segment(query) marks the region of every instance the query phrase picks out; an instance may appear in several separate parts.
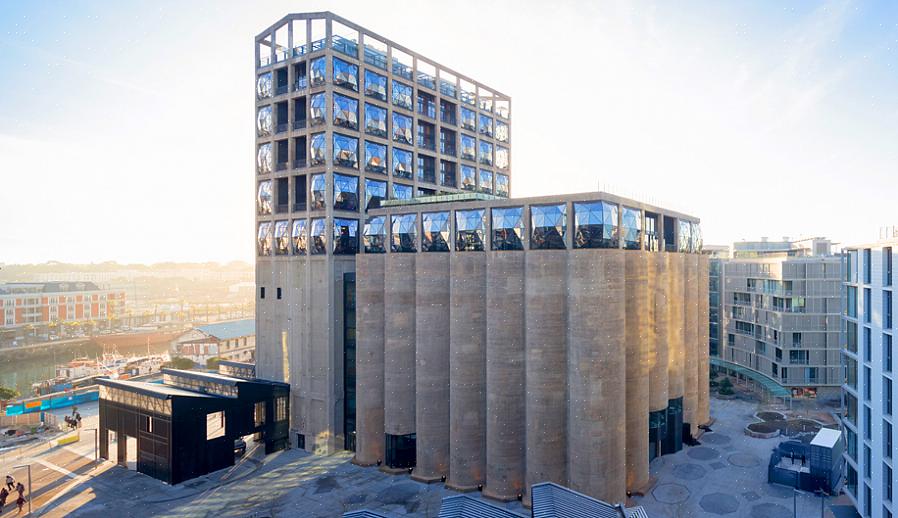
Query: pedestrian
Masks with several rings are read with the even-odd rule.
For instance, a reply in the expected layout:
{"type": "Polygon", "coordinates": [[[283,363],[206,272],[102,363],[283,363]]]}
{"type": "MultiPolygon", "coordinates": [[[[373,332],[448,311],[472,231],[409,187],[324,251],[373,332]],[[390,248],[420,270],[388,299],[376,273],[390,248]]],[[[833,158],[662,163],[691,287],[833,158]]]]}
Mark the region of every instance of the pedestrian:
{"type": "Polygon", "coordinates": [[[10,492],[13,490],[15,486],[15,480],[12,476],[8,474],[6,477],[6,486],[10,492]]]}
{"type": "Polygon", "coordinates": [[[21,513],[26,502],[26,499],[21,495],[20,494],[16,501],[16,503],[18,510],[18,514],[20,514],[21,513]]]}
{"type": "Polygon", "coordinates": [[[25,486],[20,482],[19,482],[16,487],[16,491],[18,492],[20,496],[24,496],[23,495],[25,491],[25,486]]]}
{"type": "Polygon", "coordinates": [[[81,426],[82,417],[81,417],[80,413],[76,413],[77,428],[80,428],[81,426]]]}
{"type": "Polygon", "coordinates": [[[0,514],[4,513],[3,512],[3,508],[5,507],[7,499],[9,495],[9,491],[4,486],[0,491],[0,514]]]}

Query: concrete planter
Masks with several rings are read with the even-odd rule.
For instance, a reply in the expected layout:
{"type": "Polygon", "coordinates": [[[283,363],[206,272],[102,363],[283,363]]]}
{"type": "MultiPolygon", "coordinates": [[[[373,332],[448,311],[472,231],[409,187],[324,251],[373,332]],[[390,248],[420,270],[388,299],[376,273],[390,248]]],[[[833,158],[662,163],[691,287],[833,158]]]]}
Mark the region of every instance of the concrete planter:
{"type": "Polygon", "coordinates": [[[762,432],[751,430],[751,424],[744,428],[744,433],[749,436],[754,438],[765,439],[769,439],[777,437],[781,435],[781,430],[777,429],[770,432],[762,432]]]}

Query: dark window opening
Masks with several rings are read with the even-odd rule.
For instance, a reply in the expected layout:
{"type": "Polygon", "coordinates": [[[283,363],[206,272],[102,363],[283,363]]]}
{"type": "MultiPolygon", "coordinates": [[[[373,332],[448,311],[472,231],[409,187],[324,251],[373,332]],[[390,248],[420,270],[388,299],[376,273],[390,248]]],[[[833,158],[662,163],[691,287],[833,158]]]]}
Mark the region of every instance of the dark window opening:
{"type": "Polygon", "coordinates": [[[288,71],[286,67],[282,67],[276,71],[276,95],[280,95],[288,93],[288,71]]]}
{"type": "Polygon", "coordinates": [[[288,179],[287,177],[277,178],[276,189],[276,193],[277,201],[275,213],[284,213],[289,211],[289,192],[288,179]]]}
{"type": "Polygon", "coordinates": [[[261,299],[265,299],[265,287],[261,287],[260,290],[260,297],[261,299]]]}
{"type": "Polygon", "coordinates": [[[456,187],[456,163],[440,160],[440,185],[451,187],[456,187]]]}
{"type": "Polygon", "coordinates": [[[425,92],[419,91],[417,94],[417,110],[419,114],[424,115],[432,119],[436,117],[436,112],[435,97],[425,92]]]}
{"type": "Polygon", "coordinates": [[[456,132],[444,128],[440,128],[440,151],[442,154],[454,156],[456,155],[456,132]]]}
{"type": "Polygon", "coordinates": [[[286,169],[289,154],[288,151],[288,147],[289,141],[285,139],[286,140],[280,140],[276,142],[276,147],[277,159],[276,170],[282,170],[286,169]]]}
{"type": "Polygon", "coordinates": [[[433,124],[419,121],[417,128],[417,146],[432,150],[435,148],[435,129],[433,124]]]}
{"type": "Polygon", "coordinates": [[[294,176],[294,192],[293,211],[302,211],[306,210],[307,198],[307,177],[304,175],[294,176]]]}
{"type": "Polygon", "coordinates": [[[294,65],[294,75],[295,79],[294,84],[294,90],[300,92],[298,91],[303,91],[308,88],[308,79],[306,71],[306,64],[304,61],[294,65]]]}
{"type": "Polygon", "coordinates": [[[344,449],[355,452],[356,446],[356,326],[355,273],[343,273],[343,312],[344,362],[344,449]]]}
{"type": "Polygon", "coordinates": [[[293,166],[296,170],[307,166],[307,143],[306,136],[302,136],[300,137],[294,138],[294,162],[293,166]]]}
{"type": "Polygon", "coordinates": [[[293,103],[294,107],[294,116],[293,129],[301,129],[305,128],[307,123],[306,98],[305,96],[294,99],[293,103]]]}
{"type": "Polygon", "coordinates": [[[442,100],[440,102],[440,116],[441,122],[454,125],[456,124],[456,104],[442,100]]]}
{"type": "Polygon", "coordinates": [[[664,251],[669,252],[677,252],[677,244],[675,228],[677,219],[665,216],[663,219],[663,235],[664,251]]]}
{"type": "Polygon", "coordinates": [[[422,155],[418,155],[418,180],[429,183],[436,183],[435,158],[422,155]]]}
{"type": "Polygon", "coordinates": [[[282,133],[288,130],[289,126],[288,119],[288,101],[276,103],[276,133],[282,133]]]}
{"type": "Polygon", "coordinates": [[[658,224],[658,214],[648,213],[645,214],[645,250],[650,251],[659,251],[659,237],[660,239],[658,224]]]}
{"type": "Polygon", "coordinates": [[[393,468],[409,468],[416,466],[416,434],[399,435],[385,434],[385,462],[388,467],[393,468]]]}
{"type": "Polygon", "coordinates": [[[279,300],[283,299],[282,298],[282,289],[281,287],[277,287],[276,290],[276,298],[279,300]]]}

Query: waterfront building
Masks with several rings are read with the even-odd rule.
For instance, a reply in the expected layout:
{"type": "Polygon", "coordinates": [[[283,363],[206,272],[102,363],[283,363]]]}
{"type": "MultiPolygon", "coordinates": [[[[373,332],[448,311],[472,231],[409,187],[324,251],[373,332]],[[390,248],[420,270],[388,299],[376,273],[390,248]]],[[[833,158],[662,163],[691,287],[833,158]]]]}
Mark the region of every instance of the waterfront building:
{"type": "Polygon", "coordinates": [[[722,303],[720,295],[720,274],[722,261],[730,257],[730,247],[725,245],[714,245],[704,244],[703,249],[703,253],[709,256],[709,343],[710,357],[717,358],[720,354],[721,322],[720,318],[722,307],[722,303]]]}
{"type": "Polygon", "coordinates": [[[719,355],[711,361],[713,365],[752,380],[777,397],[816,397],[835,399],[839,397],[842,379],[839,346],[840,308],[840,257],[831,253],[831,243],[822,237],[804,240],[773,242],[766,241],[733,243],[733,259],[720,261],[720,272],[722,335],[718,345],[719,355]]]}
{"type": "Polygon", "coordinates": [[[898,235],[891,232],[878,242],[843,247],[843,310],[842,315],[845,374],[843,388],[843,429],[847,438],[845,456],[847,463],[845,490],[861,517],[891,518],[897,509],[894,500],[894,488],[898,482],[893,468],[897,441],[894,423],[896,392],[893,370],[893,338],[895,334],[893,266],[898,258],[898,235]]]}
{"type": "Polygon", "coordinates": [[[255,319],[244,319],[240,320],[221,322],[199,326],[183,333],[174,340],[171,345],[172,356],[186,357],[201,365],[206,365],[207,360],[214,358],[219,358],[223,360],[253,363],[255,359],[255,319]]]}
{"type": "Polygon", "coordinates": [[[108,324],[121,318],[124,311],[125,301],[125,293],[121,291],[105,289],[92,282],[50,282],[28,283],[0,283],[0,330],[11,332],[21,331],[27,325],[45,332],[50,328],[64,323],[89,322],[108,324]]]}

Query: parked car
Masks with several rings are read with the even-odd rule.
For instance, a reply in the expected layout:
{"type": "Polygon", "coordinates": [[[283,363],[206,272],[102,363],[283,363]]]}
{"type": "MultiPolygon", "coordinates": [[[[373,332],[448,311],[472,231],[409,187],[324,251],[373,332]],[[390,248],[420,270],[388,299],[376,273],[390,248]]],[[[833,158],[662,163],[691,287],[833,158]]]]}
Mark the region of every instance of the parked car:
{"type": "Polygon", "coordinates": [[[247,443],[241,438],[239,438],[234,441],[234,453],[236,457],[242,456],[246,453],[247,443]]]}

